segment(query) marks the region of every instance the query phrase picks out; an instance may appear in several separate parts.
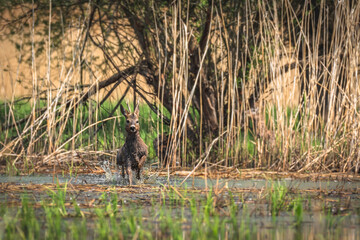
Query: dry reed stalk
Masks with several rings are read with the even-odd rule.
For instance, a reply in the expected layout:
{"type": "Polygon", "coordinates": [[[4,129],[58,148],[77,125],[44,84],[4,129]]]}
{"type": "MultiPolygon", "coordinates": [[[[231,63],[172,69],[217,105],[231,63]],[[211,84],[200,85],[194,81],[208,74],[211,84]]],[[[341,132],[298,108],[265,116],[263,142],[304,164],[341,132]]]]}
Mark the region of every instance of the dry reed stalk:
{"type": "MultiPolygon", "coordinates": [[[[156,104],[159,116],[164,110],[163,104],[165,96],[171,96],[172,104],[170,111],[171,118],[166,154],[169,158],[166,165],[168,176],[172,167],[193,166],[193,174],[203,165],[207,168],[248,167],[287,171],[325,171],[358,172],[360,167],[359,118],[359,99],[360,33],[356,24],[360,19],[360,2],[339,1],[333,6],[323,0],[313,9],[310,1],[305,1],[303,9],[293,9],[294,4],[289,0],[267,2],[246,0],[240,11],[233,15],[223,9],[225,2],[211,3],[210,26],[203,51],[192,53],[191,39],[198,37],[189,14],[190,2],[175,1],[159,15],[156,3],[152,2],[152,10],[155,26],[153,26],[158,65],[156,69],[158,80],[156,104]],[[209,79],[204,79],[203,71],[210,72],[214,87],[216,116],[218,124],[216,134],[205,132],[206,117],[204,105],[206,100],[204,83],[209,79]],[[191,72],[191,54],[198,54],[199,64],[196,73],[191,72]],[[190,130],[197,135],[198,145],[188,143],[188,134],[190,130]],[[171,94],[165,94],[167,83],[170,87],[171,94]],[[330,7],[334,7],[334,16],[329,15],[330,7]],[[219,137],[227,133],[226,138],[219,137]],[[228,16],[236,16],[233,20],[228,16]]],[[[51,47],[51,27],[52,11],[50,3],[47,43],[46,112],[39,111],[39,103],[41,96],[34,43],[31,48],[32,64],[32,105],[31,116],[22,129],[16,123],[14,112],[14,99],[10,102],[7,123],[14,123],[18,137],[7,140],[0,152],[0,156],[7,154],[17,154],[14,164],[26,154],[32,157],[35,152],[49,155],[45,162],[60,152],[70,143],[69,149],[76,150],[79,145],[95,150],[101,148],[98,134],[98,123],[117,118],[113,117],[100,121],[99,77],[81,64],[86,50],[85,42],[90,27],[80,24],[72,40],[72,50],[82,54],[73,54],[71,66],[61,65],[60,85],[54,90],[50,87],[53,73],[51,56],[54,51],[51,47]],[[79,86],[86,81],[91,83],[86,87],[97,92],[92,98],[85,98],[89,113],[87,119],[84,115],[84,108],[79,107],[85,88],[79,86]],[[72,136],[63,141],[63,135],[69,122],[73,123],[72,136]],[[82,139],[84,130],[90,131],[90,138],[82,139]]],[[[166,134],[163,118],[155,124],[158,137],[166,134]]],[[[105,140],[107,134],[112,134],[112,145],[105,147],[116,148],[115,121],[111,132],[102,131],[105,140]]],[[[116,60],[125,60],[126,56],[117,57],[111,64],[113,69],[119,71],[116,60]]],[[[34,15],[32,19],[31,36],[34,42],[34,19],[34,15]]],[[[94,8],[89,4],[88,8],[89,14],[94,8]]],[[[134,72],[132,82],[138,81],[134,72]]],[[[138,88],[133,85],[134,95],[138,88]]],[[[164,162],[159,162],[158,166],[163,166],[164,162]]]]}
{"type": "Polygon", "coordinates": [[[223,134],[213,140],[208,147],[208,148],[201,157],[198,162],[198,163],[193,169],[183,180],[180,184],[180,186],[192,175],[195,173],[198,167],[205,163],[214,145],[219,139],[223,137],[227,132],[224,132],[223,134]]]}

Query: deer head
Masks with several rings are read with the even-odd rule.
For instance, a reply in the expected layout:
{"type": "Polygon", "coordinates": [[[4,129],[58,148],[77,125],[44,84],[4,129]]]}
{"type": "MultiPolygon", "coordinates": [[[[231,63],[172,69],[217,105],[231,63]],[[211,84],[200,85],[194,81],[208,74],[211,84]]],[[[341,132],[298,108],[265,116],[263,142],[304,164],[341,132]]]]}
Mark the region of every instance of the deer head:
{"type": "Polygon", "coordinates": [[[123,107],[121,104],[120,106],[122,114],[125,116],[126,120],[126,131],[130,134],[136,133],[139,131],[139,127],[140,129],[138,118],[139,120],[139,104],[138,102],[133,113],[132,114],[129,107],[129,111],[123,108],[123,107]]]}

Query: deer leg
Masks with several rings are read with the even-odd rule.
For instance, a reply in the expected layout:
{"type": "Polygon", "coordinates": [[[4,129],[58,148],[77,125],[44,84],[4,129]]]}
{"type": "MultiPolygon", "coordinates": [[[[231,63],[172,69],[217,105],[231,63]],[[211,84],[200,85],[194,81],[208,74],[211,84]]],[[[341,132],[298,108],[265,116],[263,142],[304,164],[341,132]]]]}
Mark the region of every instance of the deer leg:
{"type": "Polygon", "coordinates": [[[121,167],[121,173],[123,180],[125,177],[125,164],[126,164],[123,157],[121,153],[121,151],[120,149],[117,153],[116,162],[117,160],[117,165],[120,165],[121,167]]]}
{"type": "Polygon", "coordinates": [[[145,155],[141,157],[138,163],[139,167],[139,170],[142,168],[146,160],[146,156],[145,155]]]}
{"type": "Polygon", "coordinates": [[[139,181],[140,179],[140,168],[139,168],[135,171],[137,171],[137,175],[136,177],[139,181]]]}
{"type": "Polygon", "coordinates": [[[127,166],[126,171],[129,178],[129,184],[131,187],[132,183],[132,173],[131,166],[127,166]]]}
{"type": "Polygon", "coordinates": [[[122,171],[122,177],[125,178],[125,168],[124,164],[121,165],[122,171]]]}

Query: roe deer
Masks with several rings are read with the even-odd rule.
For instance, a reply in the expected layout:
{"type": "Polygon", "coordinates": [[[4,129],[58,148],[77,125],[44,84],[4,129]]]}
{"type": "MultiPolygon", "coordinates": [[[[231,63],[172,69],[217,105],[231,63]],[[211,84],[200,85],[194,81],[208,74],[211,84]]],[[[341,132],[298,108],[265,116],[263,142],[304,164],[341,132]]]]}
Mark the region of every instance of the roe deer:
{"type": "Polygon", "coordinates": [[[133,113],[130,112],[124,109],[122,105],[120,106],[122,114],[126,117],[126,128],[127,134],[124,145],[118,150],[117,155],[117,165],[121,166],[122,173],[122,177],[125,178],[125,169],[129,179],[129,184],[132,185],[132,171],[136,171],[136,178],[140,180],[140,172],[146,160],[148,152],[147,146],[144,142],[140,136],[139,131],[139,108],[138,104],[137,104],[133,113]]]}

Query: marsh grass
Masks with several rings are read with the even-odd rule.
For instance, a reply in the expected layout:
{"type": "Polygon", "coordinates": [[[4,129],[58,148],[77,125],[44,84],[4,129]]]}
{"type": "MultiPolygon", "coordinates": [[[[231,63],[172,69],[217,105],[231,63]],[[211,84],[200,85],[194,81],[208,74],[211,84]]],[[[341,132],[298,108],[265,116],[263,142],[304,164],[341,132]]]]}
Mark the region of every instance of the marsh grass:
{"type": "Polygon", "coordinates": [[[303,224],[304,212],[304,201],[302,197],[300,196],[299,196],[293,200],[290,204],[289,206],[289,210],[292,210],[293,215],[295,219],[295,226],[301,226],[302,222],[303,224]]]}
{"type": "MultiPolygon", "coordinates": [[[[77,109],[78,113],[75,118],[73,117],[57,130],[62,132],[57,141],[59,145],[63,145],[63,150],[71,152],[76,146],[76,149],[84,149],[93,151],[94,159],[101,153],[107,152],[106,158],[113,163],[114,157],[116,153],[116,149],[123,145],[125,138],[125,120],[119,110],[116,114],[119,117],[106,121],[106,119],[114,104],[110,102],[104,102],[97,116],[89,115],[88,107],[84,106],[77,109]],[[95,130],[90,128],[83,130],[87,122],[102,121],[95,130]],[[73,141],[69,141],[73,136],[73,132],[80,132],[73,141]]],[[[156,127],[159,120],[151,110],[142,103],[140,106],[140,134],[143,139],[149,148],[149,162],[152,162],[156,156],[153,146],[153,141],[157,136],[156,127]]],[[[37,157],[28,157],[24,155],[20,164],[14,164],[14,155],[11,154],[3,158],[6,163],[6,167],[5,172],[10,175],[15,175],[21,172],[30,172],[38,164],[37,157]]],[[[12,128],[7,131],[0,131],[0,142],[5,144],[17,138],[19,132],[23,131],[26,124],[17,125],[17,129],[12,128]]],[[[13,116],[16,121],[30,114],[32,110],[31,103],[19,101],[18,111],[14,111],[13,116]]],[[[73,159],[66,159],[66,155],[64,160],[54,160],[54,162],[63,163],[63,167],[66,167],[70,173],[76,175],[79,169],[79,163],[74,163],[73,159]]],[[[48,142],[48,135],[44,134],[38,138],[38,152],[45,152],[43,143],[48,142]]],[[[7,112],[9,107],[7,104],[0,104],[0,112],[7,112]]],[[[31,135],[27,135],[22,138],[22,143],[26,145],[30,140],[31,135]]],[[[168,131],[168,127],[163,127],[164,131],[168,131]]],[[[4,114],[0,116],[4,119],[4,114]]]]}
{"type": "MultiPolygon", "coordinates": [[[[113,145],[118,146],[124,142],[125,136],[124,125],[125,127],[125,121],[119,110],[117,114],[120,118],[100,123],[99,126],[100,130],[96,134],[90,129],[88,129],[80,134],[75,142],[78,148],[84,148],[90,146],[95,149],[102,150],[107,150],[112,149],[113,145]],[[97,145],[89,144],[95,136],[95,134],[97,135],[97,145]]],[[[157,118],[155,113],[154,113],[143,104],[139,105],[141,118],[139,120],[141,128],[141,136],[150,148],[150,156],[153,158],[155,154],[151,144],[156,135],[156,130],[157,118]]],[[[81,131],[86,122],[81,122],[81,119],[86,119],[91,122],[95,120],[95,116],[89,116],[88,108],[85,105],[84,107],[79,107],[78,111],[82,114],[76,114],[77,118],[69,120],[64,127],[61,137],[60,142],[66,142],[71,137],[74,130],[77,132],[81,131]],[[93,118],[91,121],[89,119],[89,117],[93,118]]],[[[19,101],[15,107],[16,111],[14,109],[14,118],[16,121],[22,119],[30,114],[32,110],[30,102],[19,101]]],[[[99,121],[105,120],[108,114],[115,105],[107,100],[102,106],[96,118],[99,121]]],[[[0,141],[5,143],[18,136],[18,133],[14,128],[6,132],[4,131],[0,132],[0,141]]],[[[0,105],[0,112],[6,114],[1,114],[0,119],[2,123],[6,122],[4,118],[9,109],[9,105],[2,103],[0,105]]],[[[67,150],[71,150],[71,142],[63,146],[67,150]]],[[[23,124],[18,126],[18,131],[23,131],[25,124],[23,124]]],[[[45,141],[48,136],[44,135],[41,141],[45,141]]],[[[30,140],[24,137],[23,141],[26,142],[30,140]]],[[[40,101],[39,105],[44,105],[44,101],[40,101]]]]}
{"type": "Polygon", "coordinates": [[[276,216],[278,216],[280,212],[286,208],[288,200],[288,191],[287,187],[279,182],[277,182],[272,184],[270,189],[269,190],[268,195],[268,199],[270,204],[269,206],[271,214],[272,215],[274,220],[276,219],[276,216]]]}
{"type": "MultiPolygon", "coordinates": [[[[113,190],[101,194],[95,204],[90,208],[80,209],[72,193],[67,193],[66,184],[57,187],[54,191],[48,191],[48,199],[41,200],[41,207],[36,207],[35,199],[29,199],[27,195],[23,195],[20,207],[2,208],[0,217],[0,221],[3,225],[0,229],[0,237],[7,239],[37,239],[41,238],[52,239],[117,239],[121,238],[128,239],[246,239],[258,239],[263,236],[260,232],[262,223],[255,221],[258,217],[241,195],[235,195],[230,191],[224,192],[222,196],[212,190],[204,192],[195,191],[191,189],[177,188],[164,188],[149,199],[141,204],[131,201],[126,203],[122,199],[122,195],[113,190]],[[64,205],[67,209],[63,210],[64,205]]],[[[267,200],[269,205],[276,200],[277,212],[277,219],[280,212],[293,217],[288,227],[296,233],[303,230],[304,225],[303,216],[303,201],[302,197],[290,194],[284,204],[283,190],[279,185],[275,185],[272,189],[278,189],[277,196],[267,200]],[[293,220],[295,224],[291,224],[293,220]]],[[[325,236],[331,236],[331,232],[335,234],[331,239],[340,239],[344,221],[347,217],[335,215],[330,211],[325,211],[320,223],[316,224],[322,228],[315,231],[317,237],[325,236]]],[[[273,227],[268,229],[275,240],[277,238],[275,232],[278,221],[270,221],[273,227]]],[[[274,209],[268,209],[268,214],[273,214],[274,209]]],[[[263,197],[258,200],[263,202],[263,197]]]]}
{"type": "Polygon", "coordinates": [[[19,215],[20,221],[20,228],[22,233],[20,234],[26,239],[38,239],[40,236],[40,224],[37,219],[35,215],[35,211],[33,207],[29,204],[28,196],[24,195],[21,200],[22,204],[19,215]]]}
{"type": "MultiPolygon", "coordinates": [[[[51,204],[53,207],[58,209],[57,212],[58,212],[63,216],[67,216],[66,206],[65,205],[66,201],[67,183],[64,184],[64,186],[60,186],[60,185],[57,179],[57,189],[56,191],[49,189],[47,193],[51,200],[51,204]]],[[[48,204],[44,204],[45,207],[48,204]]]]}
{"type": "MultiPolygon", "coordinates": [[[[158,134],[171,133],[171,138],[166,147],[167,156],[171,159],[170,167],[184,167],[207,166],[245,168],[250,167],[281,171],[358,173],[360,168],[359,145],[359,51],[360,34],[355,23],[359,22],[360,9],[358,1],[307,1],[302,5],[297,1],[253,1],[245,0],[237,5],[238,12],[223,11],[222,6],[229,8],[227,3],[201,3],[200,8],[206,9],[207,4],[211,12],[209,37],[199,55],[198,73],[189,73],[191,51],[188,37],[194,35],[199,41],[202,19],[195,22],[183,19],[191,11],[185,1],[171,2],[164,8],[155,5],[151,8],[155,17],[160,11],[166,18],[158,17],[148,26],[157,44],[153,52],[160,55],[173,48],[172,58],[160,57],[156,73],[163,76],[171,91],[167,96],[173,100],[167,112],[162,104],[165,89],[159,83],[157,95],[155,89],[137,89],[149,98],[151,103],[171,120],[168,127],[160,117],[160,111],[151,112],[145,104],[141,107],[141,134],[150,150],[149,159],[155,158],[152,142],[158,134]],[[204,122],[207,117],[202,107],[195,109],[195,92],[200,91],[198,98],[204,101],[201,73],[204,69],[210,73],[215,99],[214,107],[218,127],[212,134],[206,133],[204,122]],[[188,130],[192,128],[197,140],[188,135],[188,130]],[[158,26],[172,26],[162,32],[158,26]]],[[[88,36],[86,24],[88,15],[75,23],[76,31],[66,25],[57,45],[69,46],[67,50],[52,48],[51,20],[45,36],[48,48],[42,63],[47,66],[47,71],[41,74],[36,71],[40,60],[35,53],[39,50],[34,39],[35,29],[34,23],[23,26],[30,31],[31,45],[28,58],[31,62],[31,94],[20,101],[14,97],[1,103],[0,112],[0,158],[14,166],[18,164],[27,169],[32,169],[36,165],[56,162],[58,156],[63,155],[62,161],[73,161],[69,156],[66,160],[63,153],[80,150],[100,152],[113,151],[123,143],[124,135],[121,115],[115,107],[118,99],[133,98],[125,95],[130,88],[130,80],[123,96],[117,96],[115,102],[103,101],[97,88],[104,77],[102,67],[105,57],[100,65],[91,53],[94,46],[86,43],[88,36]],[[54,58],[51,52],[68,59],[66,63],[54,58]],[[68,30],[73,34],[70,40],[66,34],[68,30]],[[87,67],[79,66],[79,62],[86,62],[87,67]],[[90,60],[82,53],[90,53],[90,60]],[[63,74],[55,75],[56,70],[63,74]]],[[[136,47],[130,40],[130,49],[120,49],[115,58],[125,60],[108,67],[109,72],[118,72],[124,62],[135,62],[143,58],[133,54],[136,47]]],[[[111,94],[115,87],[111,89],[100,90],[102,95],[111,94]]],[[[134,39],[126,26],[123,32],[130,39],[134,39]]],[[[93,7],[93,2],[82,4],[83,9],[93,7]]],[[[140,82],[135,73],[128,78],[140,82]]],[[[20,60],[25,53],[19,52],[20,60]]],[[[121,18],[120,23],[129,19],[121,18]]],[[[15,42],[23,49],[22,43],[15,42]]],[[[103,29],[96,24],[95,29],[103,29]]]]}

